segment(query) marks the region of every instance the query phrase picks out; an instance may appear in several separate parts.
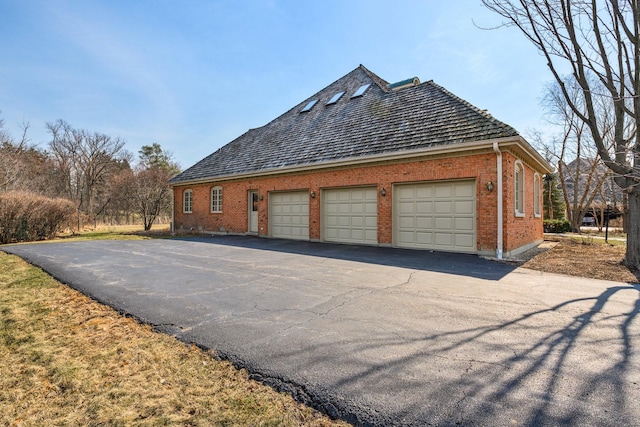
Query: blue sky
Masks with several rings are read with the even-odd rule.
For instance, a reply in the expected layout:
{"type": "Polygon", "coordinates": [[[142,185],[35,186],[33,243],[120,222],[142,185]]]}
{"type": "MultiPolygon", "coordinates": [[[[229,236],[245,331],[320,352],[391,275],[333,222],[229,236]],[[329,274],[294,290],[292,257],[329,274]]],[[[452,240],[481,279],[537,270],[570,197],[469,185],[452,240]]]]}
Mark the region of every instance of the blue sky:
{"type": "Polygon", "coordinates": [[[319,1],[162,0],[115,1],[0,0],[0,114],[7,128],[16,138],[20,133],[19,123],[29,121],[31,142],[45,148],[49,140],[45,124],[61,118],[75,127],[125,138],[128,150],[136,154],[140,147],[157,141],[184,169],[251,128],[262,126],[361,64],[391,83],[415,76],[422,81],[431,80],[515,128],[526,137],[533,130],[546,128],[539,102],[545,84],[552,80],[543,59],[516,29],[483,30],[477,27],[494,27],[501,21],[474,0],[430,1],[323,0],[319,1]]]}

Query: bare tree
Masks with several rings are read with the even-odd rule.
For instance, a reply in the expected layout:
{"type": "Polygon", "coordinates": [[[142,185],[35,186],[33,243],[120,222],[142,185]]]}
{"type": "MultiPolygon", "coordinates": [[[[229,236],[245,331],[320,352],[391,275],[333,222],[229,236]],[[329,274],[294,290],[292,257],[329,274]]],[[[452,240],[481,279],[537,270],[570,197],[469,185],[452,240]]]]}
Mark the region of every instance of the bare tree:
{"type": "MultiPolygon", "coordinates": [[[[538,145],[542,146],[549,157],[557,166],[564,201],[567,211],[567,216],[573,231],[579,231],[586,213],[590,210],[595,199],[601,192],[607,173],[594,145],[589,130],[584,122],[575,114],[566,101],[561,90],[557,84],[551,84],[546,89],[542,104],[548,120],[562,130],[558,136],[551,139],[551,144],[542,143],[542,138],[538,137],[538,145]]],[[[568,92],[573,98],[575,104],[580,105],[580,87],[568,78],[568,92]]],[[[602,117],[606,116],[607,109],[600,106],[603,110],[602,117]]]]}
{"type": "Polygon", "coordinates": [[[637,131],[640,118],[640,3],[634,0],[538,0],[481,0],[486,7],[506,19],[504,26],[516,26],[544,57],[570,108],[588,128],[600,158],[613,173],[616,184],[626,191],[628,198],[628,210],[627,245],[625,263],[632,268],[640,270],[640,135],[637,131]],[[562,67],[568,65],[580,89],[581,101],[578,105],[572,96],[562,75],[562,67]],[[609,123],[603,123],[601,112],[597,107],[599,102],[610,105],[609,123]]]}
{"type": "Polygon", "coordinates": [[[21,138],[16,141],[4,127],[4,121],[0,118],[0,192],[17,191],[27,191],[49,196],[56,196],[55,192],[49,191],[49,183],[52,172],[52,165],[46,153],[30,143],[28,133],[30,126],[29,122],[20,123],[21,133],[21,138]]]}
{"type": "Polygon", "coordinates": [[[134,176],[135,180],[135,205],[143,220],[145,232],[150,230],[155,219],[162,213],[167,213],[170,209],[171,195],[171,191],[168,183],[169,179],[180,171],[179,167],[171,158],[171,153],[163,150],[159,144],[155,143],[150,146],[143,146],[139,152],[139,164],[134,176]]]}
{"type": "Polygon", "coordinates": [[[170,178],[179,172],[179,166],[171,160],[171,154],[163,150],[159,144],[155,143],[150,146],[143,146],[139,152],[138,164],[133,169],[125,170],[118,175],[114,189],[116,195],[115,199],[116,204],[139,215],[143,222],[145,232],[150,230],[156,219],[163,214],[169,214],[171,209],[171,192],[168,182],[170,178]]]}
{"type": "Polygon", "coordinates": [[[135,208],[143,220],[144,230],[149,231],[157,217],[162,213],[170,209],[171,193],[167,181],[173,176],[168,170],[157,167],[153,167],[148,169],[143,169],[136,171],[134,178],[134,190],[135,208]]]}
{"type": "Polygon", "coordinates": [[[119,138],[113,138],[104,134],[73,128],[61,119],[53,123],[47,123],[47,127],[52,136],[49,146],[58,170],[63,180],[63,185],[67,197],[76,203],[78,215],[78,230],[81,226],[80,221],[81,213],[88,215],[91,219],[101,207],[96,204],[96,195],[100,185],[104,185],[106,177],[115,165],[115,161],[122,152],[125,142],[119,138]]]}

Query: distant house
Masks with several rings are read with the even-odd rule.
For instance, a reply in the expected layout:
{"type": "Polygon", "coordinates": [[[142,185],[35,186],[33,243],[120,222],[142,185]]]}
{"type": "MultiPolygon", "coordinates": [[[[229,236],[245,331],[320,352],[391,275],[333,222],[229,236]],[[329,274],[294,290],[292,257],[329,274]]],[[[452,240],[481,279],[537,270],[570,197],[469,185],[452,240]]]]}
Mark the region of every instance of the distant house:
{"type": "Polygon", "coordinates": [[[421,83],[416,77],[391,85],[361,65],[264,126],[250,130],[171,179],[174,195],[174,229],[178,231],[251,234],[264,237],[461,252],[501,256],[523,251],[543,241],[541,176],[551,171],[550,166],[514,129],[452,94],[432,81],[421,83]]]}
{"type": "Polygon", "coordinates": [[[604,206],[608,204],[618,205],[622,205],[624,200],[624,191],[613,182],[613,176],[610,170],[605,166],[601,160],[592,158],[580,158],[574,160],[567,164],[563,164],[564,183],[567,191],[567,197],[571,205],[576,197],[578,204],[581,198],[586,194],[584,202],[588,204],[588,208],[604,206]]]}

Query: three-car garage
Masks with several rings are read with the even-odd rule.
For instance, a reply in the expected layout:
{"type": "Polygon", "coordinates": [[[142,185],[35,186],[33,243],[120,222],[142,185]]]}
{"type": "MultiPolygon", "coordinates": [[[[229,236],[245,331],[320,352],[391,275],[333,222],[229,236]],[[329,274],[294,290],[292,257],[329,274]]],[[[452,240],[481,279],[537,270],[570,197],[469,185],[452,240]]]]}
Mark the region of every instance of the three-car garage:
{"type": "MultiPolygon", "coordinates": [[[[392,197],[392,223],[393,245],[397,247],[472,253],[476,251],[476,180],[457,180],[395,184],[390,194],[381,195],[376,186],[323,189],[320,194],[320,240],[328,242],[373,245],[378,245],[378,233],[379,197],[392,197]]],[[[274,192],[269,195],[270,229],[271,237],[309,240],[309,191],[274,192]]]]}

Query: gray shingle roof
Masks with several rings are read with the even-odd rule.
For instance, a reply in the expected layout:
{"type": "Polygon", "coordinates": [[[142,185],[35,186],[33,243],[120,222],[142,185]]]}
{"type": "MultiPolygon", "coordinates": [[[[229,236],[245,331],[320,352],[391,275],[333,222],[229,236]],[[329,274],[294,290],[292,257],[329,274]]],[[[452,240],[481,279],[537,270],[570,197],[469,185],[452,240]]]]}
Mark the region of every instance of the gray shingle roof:
{"type": "Polygon", "coordinates": [[[517,131],[430,81],[393,91],[387,82],[360,65],[360,66],[264,126],[250,130],[170,180],[175,183],[266,171],[377,154],[391,153],[428,147],[516,136],[517,131]],[[361,97],[352,98],[353,94],[361,85],[373,83],[361,97]],[[329,99],[342,90],[347,92],[334,104],[326,105],[329,99]],[[313,99],[319,100],[310,111],[300,112],[313,99]]]}

